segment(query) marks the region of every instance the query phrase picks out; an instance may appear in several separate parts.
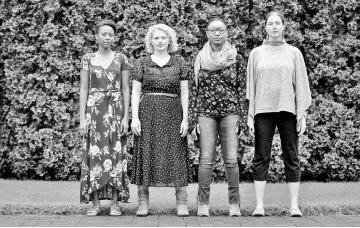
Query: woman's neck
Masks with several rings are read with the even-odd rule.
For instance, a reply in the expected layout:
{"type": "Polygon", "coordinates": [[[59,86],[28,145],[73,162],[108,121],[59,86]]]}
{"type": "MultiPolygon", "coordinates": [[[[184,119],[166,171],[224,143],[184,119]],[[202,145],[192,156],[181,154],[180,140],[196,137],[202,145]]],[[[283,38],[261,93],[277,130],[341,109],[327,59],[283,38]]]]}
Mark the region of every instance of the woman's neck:
{"type": "Polygon", "coordinates": [[[165,50],[163,51],[154,51],[153,56],[160,58],[165,58],[169,57],[169,53],[165,50]]]}
{"type": "Polygon", "coordinates": [[[213,52],[220,52],[221,50],[224,45],[224,43],[219,45],[216,45],[210,42],[210,46],[211,46],[213,52]]]}
{"type": "Polygon", "coordinates": [[[98,54],[106,56],[104,55],[111,55],[112,54],[112,50],[109,48],[107,48],[99,47],[98,52],[97,50],[98,54]]]}
{"type": "Polygon", "coordinates": [[[274,42],[283,41],[283,37],[282,36],[280,37],[269,37],[269,39],[267,39],[271,42],[274,42]]]}
{"type": "Polygon", "coordinates": [[[285,44],[286,44],[286,43],[284,39],[278,40],[279,39],[274,40],[276,39],[264,39],[263,41],[263,45],[275,46],[279,46],[285,44]]]}

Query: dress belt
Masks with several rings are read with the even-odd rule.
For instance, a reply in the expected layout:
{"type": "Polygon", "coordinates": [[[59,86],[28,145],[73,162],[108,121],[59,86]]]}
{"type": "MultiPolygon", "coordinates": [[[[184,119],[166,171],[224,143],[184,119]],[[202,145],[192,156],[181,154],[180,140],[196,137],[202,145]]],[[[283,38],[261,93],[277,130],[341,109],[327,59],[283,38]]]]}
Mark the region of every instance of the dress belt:
{"type": "Polygon", "coordinates": [[[144,93],[144,95],[161,95],[171,97],[178,97],[179,95],[178,94],[168,93],[162,93],[153,92],[149,93],[144,93]]]}

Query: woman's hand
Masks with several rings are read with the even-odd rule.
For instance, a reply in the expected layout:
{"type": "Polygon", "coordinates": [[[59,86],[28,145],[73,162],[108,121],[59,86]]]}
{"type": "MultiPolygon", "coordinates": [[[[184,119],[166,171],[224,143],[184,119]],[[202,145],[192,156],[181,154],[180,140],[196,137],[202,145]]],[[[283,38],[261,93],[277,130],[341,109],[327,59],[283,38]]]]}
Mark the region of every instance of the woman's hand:
{"type": "Polygon", "coordinates": [[[187,135],[188,131],[188,121],[189,120],[185,119],[181,122],[180,131],[181,137],[185,137],[187,135]]]}
{"type": "Polygon", "coordinates": [[[120,136],[127,135],[129,127],[129,118],[125,117],[121,120],[120,129],[120,136]]]}
{"type": "Polygon", "coordinates": [[[134,118],[136,119],[132,119],[131,126],[132,133],[136,135],[136,136],[140,136],[141,132],[141,126],[140,122],[138,118],[134,118]]]}
{"type": "Polygon", "coordinates": [[[237,135],[238,133],[238,138],[240,138],[240,131],[238,130],[240,130],[239,126],[237,126],[235,132],[237,135]]]}
{"type": "Polygon", "coordinates": [[[200,125],[198,124],[196,124],[196,130],[199,135],[200,135],[200,125]]]}
{"type": "Polygon", "coordinates": [[[297,128],[298,136],[302,135],[305,132],[306,128],[306,120],[305,116],[303,116],[300,118],[301,119],[297,121],[297,128]]]}
{"type": "Polygon", "coordinates": [[[249,133],[251,137],[255,137],[254,122],[253,118],[250,116],[248,116],[247,126],[248,126],[249,133]]]}

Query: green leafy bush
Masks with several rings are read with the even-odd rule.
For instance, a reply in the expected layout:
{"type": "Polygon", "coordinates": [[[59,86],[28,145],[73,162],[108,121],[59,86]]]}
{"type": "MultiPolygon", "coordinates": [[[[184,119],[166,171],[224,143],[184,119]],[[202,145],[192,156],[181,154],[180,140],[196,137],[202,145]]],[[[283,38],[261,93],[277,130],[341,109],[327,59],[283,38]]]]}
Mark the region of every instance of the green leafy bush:
{"type": "MultiPolygon", "coordinates": [[[[0,177],[7,178],[59,180],[77,180],[80,174],[81,149],[82,139],[72,128],[78,124],[79,75],[81,56],[88,52],[95,51],[94,26],[101,19],[108,18],[114,20],[118,25],[117,42],[113,49],[124,52],[132,62],[146,53],[143,41],[148,27],[152,24],[160,22],[170,25],[177,31],[180,48],[179,53],[189,62],[207,41],[204,32],[209,12],[214,11],[222,13],[229,26],[229,41],[237,47],[239,53],[246,59],[251,50],[260,44],[265,36],[264,17],[272,9],[281,10],[287,19],[286,23],[285,38],[288,43],[297,47],[302,51],[307,65],[313,99],[313,104],[309,110],[308,129],[300,141],[300,152],[302,175],[303,180],[334,181],[359,181],[360,169],[360,125],[360,84],[360,3],[356,0],[319,0],[307,1],[285,0],[195,0],[155,0],[150,2],[145,0],[130,1],[110,0],[10,0],[1,2],[0,19],[0,37],[1,41],[0,68],[0,177]]],[[[239,152],[239,162],[242,181],[252,181],[252,160],[254,148],[250,139],[244,135],[239,152]]],[[[284,181],[284,170],[282,161],[279,136],[274,137],[272,161],[269,173],[269,181],[284,181]]],[[[199,159],[199,149],[194,142],[194,136],[189,136],[191,168],[194,181],[197,181],[197,171],[199,159]]],[[[213,181],[221,181],[225,179],[223,163],[220,154],[222,149],[218,146],[213,181]]]]}

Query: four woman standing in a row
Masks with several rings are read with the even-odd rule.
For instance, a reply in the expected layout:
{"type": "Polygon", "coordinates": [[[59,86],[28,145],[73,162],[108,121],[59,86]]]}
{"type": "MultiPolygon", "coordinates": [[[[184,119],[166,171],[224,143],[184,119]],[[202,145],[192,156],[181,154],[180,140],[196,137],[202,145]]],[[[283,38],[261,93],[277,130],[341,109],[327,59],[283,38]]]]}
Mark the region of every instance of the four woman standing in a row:
{"type": "MultiPolygon", "coordinates": [[[[151,26],[146,37],[146,47],[151,55],[139,59],[134,65],[132,72],[133,81],[131,102],[132,112],[131,130],[134,134],[134,149],[131,182],[138,185],[139,208],[136,214],[140,216],[147,216],[149,209],[149,187],[175,187],[175,191],[178,216],[188,216],[186,188],[189,176],[188,162],[187,131],[194,128],[200,140],[199,183],[197,201],[198,207],[197,216],[209,216],[209,198],[213,167],[216,154],[216,143],[219,136],[228,184],[229,208],[229,216],[240,216],[239,172],[237,158],[240,131],[244,131],[244,127],[247,117],[250,134],[255,134],[254,178],[257,203],[253,216],[264,216],[263,200],[272,143],[275,127],[279,129],[284,157],[286,174],[291,196],[291,216],[302,216],[297,204],[300,175],[298,152],[298,136],[304,132],[306,125],[306,109],[310,106],[311,98],[304,60],[300,51],[283,40],[284,21],[281,14],[272,11],[266,18],[267,39],[250,53],[246,77],[244,60],[237,53],[236,48],[227,41],[228,32],[225,21],[218,15],[211,16],[206,29],[208,41],[196,57],[191,69],[182,58],[171,53],[178,49],[175,30],[163,24],[151,26]],[[191,113],[189,125],[188,109],[191,113]]],[[[81,126],[85,131],[86,149],[83,155],[82,171],[81,202],[93,201],[93,207],[88,211],[88,215],[98,215],[100,206],[99,199],[113,199],[109,215],[121,215],[117,201],[126,201],[129,196],[128,189],[126,147],[124,136],[128,132],[129,86],[129,73],[126,56],[110,51],[116,29],[112,21],[103,21],[97,26],[96,36],[100,49],[95,53],[85,55],[82,61],[80,103],[80,114],[81,126]]]]}

